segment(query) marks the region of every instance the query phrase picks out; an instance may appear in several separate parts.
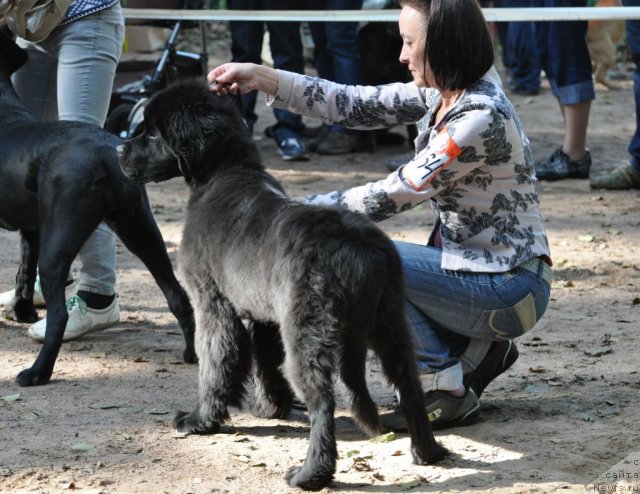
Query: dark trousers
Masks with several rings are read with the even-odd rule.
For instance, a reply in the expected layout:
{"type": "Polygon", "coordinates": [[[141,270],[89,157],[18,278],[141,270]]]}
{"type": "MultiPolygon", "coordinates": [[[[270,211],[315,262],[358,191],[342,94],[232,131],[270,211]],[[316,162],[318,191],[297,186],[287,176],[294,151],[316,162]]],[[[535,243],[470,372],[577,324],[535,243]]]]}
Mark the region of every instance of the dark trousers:
{"type": "MultiPolygon", "coordinates": [[[[359,25],[355,22],[310,22],[309,25],[314,43],[314,63],[319,77],[336,82],[349,85],[355,85],[360,84],[360,51],[358,33],[359,25]]],[[[304,4],[308,10],[361,10],[363,0],[305,0],[304,4]]],[[[344,130],[338,126],[331,125],[332,130],[344,130]]]]}
{"type": "MultiPolygon", "coordinates": [[[[636,124],[636,128],[628,149],[631,156],[631,161],[636,168],[640,173],[640,19],[630,19],[625,21],[626,34],[626,38],[635,66],[633,77],[633,84],[635,104],[636,124]]],[[[640,0],[622,0],[625,7],[629,6],[640,7],[640,0]]]]}
{"type": "MultiPolygon", "coordinates": [[[[233,21],[229,23],[232,42],[232,62],[249,62],[261,64],[261,55],[265,26],[269,33],[270,39],[270,48],[275,68],[298,73],[304,73],[304,63],[299,22],[281,22],[233,21]]],[[[295,10],[300,8],[295,0],[227,0],[229,10],[295,10]]],[[[248,126],[251,130],[257,119],[255,108],[257,97],[257,91],[242,95],[239,99],[242,113],[248,126]]],[[[274,113],[277,120],[277,126],[284,126],[300,132],[303,128],[302,117],[281,109],[275,109],[274,113]]]]}
{"type": "MultiPolygon", "coordinates": [[[[510,77],[513,88],[531,92],[538,92],[540,88],[540,74],[541,68],[539,60],[535,34],[535,23],[528,21],[508,22],[506,41],[506,52],[510,77]]],[[[533,0],[504,0],[503,6],[509,8],[533,7],[533,0]]]]}

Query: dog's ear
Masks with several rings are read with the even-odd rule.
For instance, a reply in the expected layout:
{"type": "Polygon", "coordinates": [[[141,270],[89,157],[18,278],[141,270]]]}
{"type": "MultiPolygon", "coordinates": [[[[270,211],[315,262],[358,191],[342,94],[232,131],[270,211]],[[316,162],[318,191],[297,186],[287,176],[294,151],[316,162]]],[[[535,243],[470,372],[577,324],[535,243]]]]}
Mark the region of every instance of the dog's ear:
{"type": "Polygon", "coordinates": [[[14,36],[6,26],[0,27],[0,53],[2,54],[0,57],[0,64],[3,65],[7,75],[10,75],[16,71],[26,63],[28,56],[26,52],[15,43],[14,36]]]}

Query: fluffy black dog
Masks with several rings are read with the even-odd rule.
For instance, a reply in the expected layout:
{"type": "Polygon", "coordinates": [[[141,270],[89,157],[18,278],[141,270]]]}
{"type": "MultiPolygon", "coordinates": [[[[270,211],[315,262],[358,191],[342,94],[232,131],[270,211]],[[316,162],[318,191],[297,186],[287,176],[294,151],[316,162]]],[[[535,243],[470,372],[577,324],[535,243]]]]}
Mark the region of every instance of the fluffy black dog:
{"type": "Polygon", "coordinates": [[[152,215],[144,187],[127,180],[120,170],[116,150],[121,141],[115,136],[94,125],[77,122],[39,122],[20,102],[10,81],[10,75],[26,61],[26,53],[0,28],[0,227],[11,230],[19,230],[21,235],[21,263],[16,279],[16,302],[12,315],[20,322],[35,322],[38,317],[33,305],[33,289],[38,265],[43,293],[48,309],[45,342],[33,366],[18,373],[17,382],[23,386],[44,384],[49,381],[61,344],[68,316],[65,304],[65,282],[73,260],[88,236],[103,220],[112,227],[129,250],[140,258],[151,272],[166,298],[183,331],[186,342],[184,357],[187,362],[195,363],[193,311],[186,293],[176,279],[160,233],[152,215]]]}
{"type": "Polygon", "coordinates": [[[295,392],[307,405],[311,425],[310,444],[304,466],[292,468],[286,475],[290,485],[312,490],[321,489],[332,481],[337,455],[334,426],[334,371],[338,371],[350,394],[352,412],[360,426],[372,436],[383,430],[365,381],[365,361],[368,345],[378,354],[388,379],[399,391],[401,407],[407,419],[415,463],[431,464],[443,458],[445,451],[435,440],[426,417],[424,398],[417,375],[413,349],[405,320],[401,261],[390,239],[362,215],[347,211],[299,204],[287,198],[280,184],[264,169],[257,150],[231,99],[211,95],[204,82],[190,81],[177,84],[155,94],[145,110],[145,131],[119,148],[122,169],[127,176],[139,182],[160,181],[183,175],[191,190],[179,260],[196,312],[196,350],[199,360],[199,405],[192,413],[179,412],[173,423],[180,432],[215,433],[228,416],[227,405],[240,406],[252,359],[256,394],[253,412],[261,416],[285,417],[291,408],[293,396],[281,369],[295,392]],[[246,329],[242,318],[250,322],[246,329]]]}

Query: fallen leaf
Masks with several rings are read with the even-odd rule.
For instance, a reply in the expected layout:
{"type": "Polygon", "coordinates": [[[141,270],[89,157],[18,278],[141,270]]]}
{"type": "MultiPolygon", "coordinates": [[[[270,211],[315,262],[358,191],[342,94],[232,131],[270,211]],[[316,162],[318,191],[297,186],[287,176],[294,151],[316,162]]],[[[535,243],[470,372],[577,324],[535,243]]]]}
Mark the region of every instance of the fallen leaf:
{"type": "Polygon", "coordinates": [[[423,481],[419,478],[399,482],[398,485],[402,490],[410,490],[421,485],[423,481]]]}
{"type": "Polygon", "coordinates": [[[1,398],[6,402],[10,402],[21,401],[21,393],[15,393],[17,394],[6,395],[1,398]]]}
{"type": "Polygon", "coordinates": [[[593,235],[581,235],[577,237],[578,240],[582,242],[588,242],[586,243],[593,242],[594,242],[595,238],[593,235]]]}
{"type": "Polygon", "coordinates": [[[150,414],[153,415],[165,415],[170,413],[168,410],[160,408],[153,408],[147,412],[150,414]]]}
{"type": "Polygon", "coordinates": [[[38,416],[36,413],[32,412],[28,412],[20,416],[24,420],[34,420],[38,418],[38,416]]]}
{"type": "Polygon", "coordinates": [[[72,445],[71,449],[77,451],[90,451],[94,449],[94,445],[89,444],[85,443],[76,443],[72,445]]]}
{"type": "Polygon", "coordinates": [[[149,362],[148,358],[143,356],[137,356],[133,361],[137,363],[142,363],[149,362]]]}
{"type": "Polygon", "coordinates": [[[394,432],[390,432],[385,434],[377,436],[371,439],[370,441],[376,443],[381,443],[395,441],[396,437],[394,432]]]}

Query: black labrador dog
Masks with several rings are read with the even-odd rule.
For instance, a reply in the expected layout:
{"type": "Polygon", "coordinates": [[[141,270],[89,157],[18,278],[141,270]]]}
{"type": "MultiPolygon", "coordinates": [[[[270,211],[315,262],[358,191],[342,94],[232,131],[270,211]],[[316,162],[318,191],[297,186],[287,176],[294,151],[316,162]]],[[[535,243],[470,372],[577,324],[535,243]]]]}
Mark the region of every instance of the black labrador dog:
{"type": "Polygon", "coordinates": [[[446,451],[435,441],[426,416],[424,396],[418,378],[413,347],[404,316],[403,278],[400,258],[391,240],[363,215],[343,210],[305,205],[287,198],[280,183],[265,170],[256,147],[231,98],[212,95],[203,81],[186,81],[169,87],[153,96],[145,110],[145,132],[119,147],[122,171],[137,182],[161,181],[183,175],[191,191],[179,260],[196,313],[196,350],[199,361],[199,404],[192,413],[179,412],[173,422],[179,432],[215,433],[228,416],[228,405],[241,405],[246,381],[253,363],[255,390],[254,413],[261,416],[286,417],[294,400],[291,389],[306,403],[311,424],[310,444],[304,465],[288,470],[288,484],[315,491],[329,484],[335,471],[337,453],[334,424],[334,376],[337,371],[349,391],[351,410],[362,429],[373,436],[384,430],[364,379],[367,347],[374,349],[390,382],[397,388],[411,437],[413,459],[416,464],[430,464],[442,459],[446,451]]]}
{"type": "Polygon", "coordinates": [[[50,379],[61,344],[68,316],[65,304],[65,283],[74,258],[85,241],[101,221],[105,221],[117,234],[129,250],[140,258],[153,275],[183,331],[186,342],[184,361],[195,363],[193,310],[186,293],[177,281],[161,235],[152,215],[144,187],[127,180],[120,170],[116,149],[121,142],[119,138],[94,125],[72,121],[40,122],[29,112],[16,95],[9,76],[26,61],[26,53],[0,28],[0,227],[10,230],[19,230],[21,237],[21,263],[16,279],[16,301],[12,315],[19,322],[34,322],[39,318],[33,304],[33,290],[38,265],[43,294],[48,308],[45,342],[33,366],[18,373],[17,382],[23,386],[46,384],[50,379]]]}

